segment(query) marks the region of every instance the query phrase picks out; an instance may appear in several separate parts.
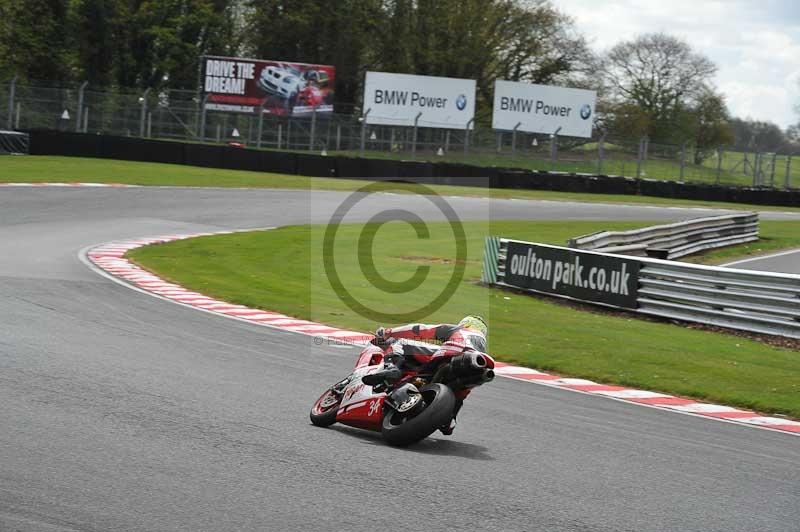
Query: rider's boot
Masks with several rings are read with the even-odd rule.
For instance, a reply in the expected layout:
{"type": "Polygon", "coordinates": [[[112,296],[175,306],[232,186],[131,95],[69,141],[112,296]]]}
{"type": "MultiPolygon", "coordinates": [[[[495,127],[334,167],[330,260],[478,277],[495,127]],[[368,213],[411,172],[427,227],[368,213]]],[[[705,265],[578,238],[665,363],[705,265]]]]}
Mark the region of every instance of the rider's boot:
{"type": "Polygon", "coordinates": [[[448,435],[446,436],[452,435],[457,423],[455,417],[453,417],[449,423],[449,424],[443,426],[439,428],[440,432],[444,435],[448,435]]]}
{"type": "Polygon", "coordinates": [[[391,362],[386,362],[383,369],[373,373],[366,375],[362,377],[362,383],[373,386],[386,382],[392,382],[400,379],[402,375],[402,372],[398,366],[391,362]]]}
{"type": "Polygon", "coordinates": [[[463,399],[457,399],[456,405],[454,409],[453,416],[449,423],[439,428],[439,430],[442,434],[447,436],[452,435],[457,423],[456,418],[457,415],[463,405],[463,399]]]}

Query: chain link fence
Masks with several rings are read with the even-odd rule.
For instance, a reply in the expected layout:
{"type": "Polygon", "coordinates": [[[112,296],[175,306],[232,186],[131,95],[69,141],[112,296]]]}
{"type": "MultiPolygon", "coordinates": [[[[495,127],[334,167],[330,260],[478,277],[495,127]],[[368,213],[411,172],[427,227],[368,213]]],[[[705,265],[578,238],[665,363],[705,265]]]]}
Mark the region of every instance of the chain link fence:
{"type": "Polygon", "coordinates": [[[197,142],[220,143],[238,142],[252,148],[307,151],[386,158],[459,162],[478,165],[632,177],[727,185],[786,188],[800,188],[800,157],[789,153],[743,152],[724,147],[700,152],[688,141],[681,145],[652,144],[647,138],[622,138],[610,132],[596,132],[593,139],[579,139],[511,131],[497,131],[481,124],[489,122],[488,117],[479,117],[477,126],[472,130],[366,125],[357,107],[337,104],[333,114],[311,113],[296,117],[204,111],[200,95],[193,91],[98,91],[84,84],[58,87],[12,81],[0,83],[0,129],[47,129],[197,142]]]}

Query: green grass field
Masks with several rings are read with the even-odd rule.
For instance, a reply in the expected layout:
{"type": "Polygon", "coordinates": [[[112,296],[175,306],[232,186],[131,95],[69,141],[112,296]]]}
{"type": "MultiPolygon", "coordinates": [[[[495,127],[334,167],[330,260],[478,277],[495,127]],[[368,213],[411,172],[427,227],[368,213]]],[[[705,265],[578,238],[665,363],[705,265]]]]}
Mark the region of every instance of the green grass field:
{"type": "MultiPolygon", "coordinates": [[[[673,324],[641,320],[633,315],[575,308],[556,300],[483,287],[476,282],[480,275],[484,236],[490,234],[535,241],[562,244],[570,237],[603,229],[627,229],[648,224],[627,222],[476,222],[464,224],[468,251],[464,278],[450,299],[437,312],[420,318],[430,322],[452,322],[468,312],[485,314],[491,324],[490,351],[502,360],[579,377],[676,394],[800,417],[800,353],[730,335],[696,330],[673,324]]],[[[323,226],[293,226],[270,231],[206,237],[142,248],[129,253],[135,262],[191,289],[228,301],[280,312],[333,325],[367,331],[376,328],[376,320],[355,313],[343,303],[327,281],[322,254],[323,226]]],[[[395,222],[370,228],[376,236],[373,247],[354,254],[364,225],[340,225],[335,247],[325,260],[334,265],[347,291],[358,301],[380,312],[407,312],[432,299],[445,287],[454,269],[455,243],[448,225],[429,224],[430,238],[419,238],[411,225],[395,222]],[[375,269],[389,281],[399,282],[410,277],[419,268],[428,268],[428,278],[410,293],[398,297],[376,289],[363,273],[359,258],[375,257],[375,269]]],[[[763,241],[749,251],[800,245],[800,222],[762,222],[763,241]]],[[[719,260],[730,251],[709,253],[705,260],[719,260]]]]}
{"type": "MultiPolygon", "coordinates": [[[[350,191],[364,186],[365,181],[355,180],[323,178],[195,167],[190,166],[88,158],[44,156],[0,156],[0,182],[85,182],[197,187],[245,187],[293,189],[316,189],[350,191]]],[[[459,186],[442,186],[430,185],[430,189],[439,194],[464,196],[614,203],[706,207],[746,210],[754,209],[787,211],[800,209],[784,207],[756,206],[734,203],[695,201],[639,196],[572,193],[531,190],[493,189],[459,186]]]]}

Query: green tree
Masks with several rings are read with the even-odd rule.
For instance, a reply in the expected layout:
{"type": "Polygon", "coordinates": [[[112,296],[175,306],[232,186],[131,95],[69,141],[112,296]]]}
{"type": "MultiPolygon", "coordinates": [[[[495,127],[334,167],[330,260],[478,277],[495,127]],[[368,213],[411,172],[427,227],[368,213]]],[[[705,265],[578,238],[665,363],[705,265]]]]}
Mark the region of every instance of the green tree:
{"type": "Polygon", "coordinates": [[[479,107],[486,111],[491,104],[495,79],[538,83],[575,82],[575,76],[589,64],[591,55],[584,39],[575,32],[572,20],[558,11],[547,1],[521,2],[517,0],[395,0],[386,3],[387,16],[383,17],[375,64],[387,71],[476,79],[479,107]]]}
{"type": "Polygon", "coordinates": [[[735,148],[744,151],[778,151],[782,149],[788,141],[787,135],[774,123],[749,119],[744,119],[734,118],[730,122],[734,137],[734,144],[735,148]]]}
{"type": "Polygon", "coordinates": [[[109,87],[116,82],[115,73],[116,68],[115,59],[115,41],[119,36],[125,21],[121,19],[122,11],[122,3],[118,0],[75,0],[71,6],[70,27],[74,37],[73,41],[77,49],[77,78],[83,80],[87,80],[91,86],[109,87]]]}
{"type": "Polygon", "coordinates": [[[69,46],[67,26],[68,0],[28,0],[21,2],[14,0],[0,0],[0,71],[7,76],[18,75],[27,80],[47,80],[59,82],[68,81],[71,77],[72,52],[69,46]]]}
{"type": "Polygon", "coordinates": [[[707,87],[696,99],[696,103],[690,114],[692,121],[692,128],[694,132],[694,163],[700,165],[715,150],[721,146],[730,145],[734,140],[733,131],[729,124],[728,111],[723,96],[707,87]]]}
{"type": "Polygon", "coordinates": [[[352,104],[356,102],[371,45],[376,37],[376,24],[382,13],[380,0],[309,0],[301,2],[296,0],[249,0],[246,5],[247,9],[244,42],[246,52],[250,55],[264,59],[334,65],[336,69],[335,89],[338,101],[352,104]]]}
{"type": "Polygon", "coordinates": [[[648,134],[654,142],[679,143],[693,136],[693,119],[686,114],[697,106],[701,97],[705,94],[711,78],[716,71],[715,65],[706,57],[693,51],[687,43],[673,36],[659,33],[640,36],[633,40],[622,42],[613,47],[599,62],[598,71],[602,79],[610,113],[627,112],[631,106],[637,107],[647,116],[648,134]]]}
{"type": "Polygon", "coordinates": [[[546,1],[495,0],[328,0],[249,0],[246,35],[247,49],[255,56],[267,59],[332,64],[337,68],[337,101],[355,104],[359,101],[364,71],[371,70],[476,79],[479,103],[487,111],[492,98],[494,80],[498,78],[545,83],[563,81],[580,71],[590,55],[583,38],[576,34],[571,21],[546,1]]]}
{"type": "Polygon", "coordinates": [[[199,58],[204,55],[236,55],[239,48],[239,40],[236,30],[237,4],[229,0],[121,0],[118,9],[120,23],[114,41],[114,71],[117,85],[128,87],[143,87],[193,89],[197,87],[199,58]]]}

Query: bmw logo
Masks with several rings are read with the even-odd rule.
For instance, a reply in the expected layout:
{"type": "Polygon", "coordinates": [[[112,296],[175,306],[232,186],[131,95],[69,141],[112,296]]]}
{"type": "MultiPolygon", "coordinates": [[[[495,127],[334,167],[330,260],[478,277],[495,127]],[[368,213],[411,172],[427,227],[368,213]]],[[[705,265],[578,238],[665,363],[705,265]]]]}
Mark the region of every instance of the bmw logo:
{"type": "Polygon", "coordinates": [[[456,100],[456,105],[458,110],[463,110],[466,108],[467,102],[466,96],[464,94],[460,94],[456,100]]]}
{"type": "Polygon", "coordinates": [[[584,104],[586,105],[583,105],[580,111],[580,115],[582,119],[586,120],[587,119],[591,116],[591,106],[588,104],[584,104]]]}

